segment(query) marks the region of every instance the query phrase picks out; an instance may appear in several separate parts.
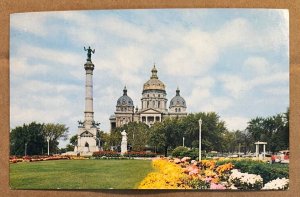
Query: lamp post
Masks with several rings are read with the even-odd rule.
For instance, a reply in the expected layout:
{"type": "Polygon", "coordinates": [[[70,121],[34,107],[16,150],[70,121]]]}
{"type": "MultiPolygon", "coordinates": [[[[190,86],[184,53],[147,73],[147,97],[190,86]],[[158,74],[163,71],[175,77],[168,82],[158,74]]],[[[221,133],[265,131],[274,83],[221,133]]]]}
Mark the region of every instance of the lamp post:
{"type": "Polygon", "coordinates": [[[27,156],[27,141],[25,144],[25,156],[27,156]]]}
{"type": "Polygon", "coordinates": [[[49,155],[49,144],[50,138],[51,137],[47,136],[48,149],[48,157],[49,155]]]}
{"type": "Polygon", "coordinates": [[[185,146],[184,143],[185,137],[183,137],[183,148],[185,146]]]}
{"type": "Polygon", "coordinates": [[[201,129],[202,121],[200,117],[199,122],[199,161],[201,161],[201,129]]]}

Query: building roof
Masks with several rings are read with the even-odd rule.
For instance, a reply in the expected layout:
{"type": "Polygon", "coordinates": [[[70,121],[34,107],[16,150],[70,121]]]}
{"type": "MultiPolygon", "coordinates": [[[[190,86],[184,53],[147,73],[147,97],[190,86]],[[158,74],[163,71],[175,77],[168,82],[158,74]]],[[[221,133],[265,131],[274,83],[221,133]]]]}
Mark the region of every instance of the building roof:
{"type": "Polygon", "coordinates": [[[182,107],[186,108],[186,103],[183,97],[180,96],[180,91],[178,87],[176,91],[176,96],[171,99],[169,108],[176,107],[182,107]]]}
{"type": "Polygon", "coordinates": [[[145,83],[143,87],[143,91],[148,90],[161,90],[165,91],[165,86],[163,82],[159,80],[157,74],[157,70],[155,66],[155,63],[154,66],[152,70],[151,69],[152,74],[149,80],[145,83]]]}
{"type": "Polygon", "coordinates": [[[123,96],[120,97],[117,101],[117,106],[129,106],[131,107],[132,106],[133,108],[134,104],[133,106],[133,101],[127,94],[127,90],[126,85],[123,90],[123,96]]]}

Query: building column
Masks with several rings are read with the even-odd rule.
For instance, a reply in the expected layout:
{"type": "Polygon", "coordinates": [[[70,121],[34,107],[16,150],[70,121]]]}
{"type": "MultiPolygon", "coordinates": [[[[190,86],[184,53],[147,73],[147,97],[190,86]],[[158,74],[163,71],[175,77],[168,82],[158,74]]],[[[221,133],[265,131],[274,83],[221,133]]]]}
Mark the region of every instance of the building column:
{"type": "Polygon", "coordinates": [[[258,160],[259,150],[259,146],[260,145],[256,144],[256,157],[258,160]]]}

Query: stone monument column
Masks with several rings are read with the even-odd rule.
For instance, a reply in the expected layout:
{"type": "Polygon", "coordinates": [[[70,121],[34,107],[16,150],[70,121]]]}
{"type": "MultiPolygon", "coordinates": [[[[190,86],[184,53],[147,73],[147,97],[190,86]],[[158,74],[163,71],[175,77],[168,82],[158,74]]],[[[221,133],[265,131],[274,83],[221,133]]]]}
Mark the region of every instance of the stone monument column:
{"type": "Polygon", "coordinates": [[[87,61],[84,66],[86,72],[85,95],[85,113],[84,111],[85,117],[84,116],[85,125],[84,123],[85,128],[90,128],[92,125],[94,121],[93,102],[93,75],[94,65],[91,60],[91,53],[94,53],[95,51],[96,50],[92,50],[89,46],[89,48],[84,50],[88,51],[87,57],[87,61]]]}
{"type": "Polygon", "coordinates": [[[94,120],[93,101],[93,76],[94,64],[92,63],[91,56],[95,51],[96,50],[92,50],[89,46],[86,50],[85,46],[83,50],[87,51],[87,60],[84,66],[86,78],[85,83],[85,104],[84,117],[84,121],[78,121],[79,126],[78,127],[78,144],[77,148],[74,149],[74,153],[75,152],[86,155],[92,155],[93,152],[98,151],[99,151],[99,148],[96,143],[98,127],[100,123],[96,123],[94,120]]]}

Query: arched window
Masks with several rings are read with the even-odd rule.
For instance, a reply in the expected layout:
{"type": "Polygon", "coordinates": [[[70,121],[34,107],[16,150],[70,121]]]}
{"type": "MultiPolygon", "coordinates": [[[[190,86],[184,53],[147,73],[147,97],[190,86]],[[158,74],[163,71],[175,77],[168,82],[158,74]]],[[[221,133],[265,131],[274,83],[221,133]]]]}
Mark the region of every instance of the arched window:
{"type": "Polygon", "coordinates": [[[147,101],[147,108],[149,108],[149,101],[147,101]]]}
{"type": "Polygon", "coordinates": [[[160,108],[160,101],[158,101],[158,108],[160,108]]]}
{"type": "Polygon", "coordinates": [[[181,108],[179,108],[178,111],[179,113],[181,110],[181,108]]]}
{"type": "Polygon", "coordinates": [[[175,112],[177,112],[177,108],[175,108],[175,112]]]}
{"type": "Polygon", "coordinates": [[[155,107],[155,101],[153,101],[153,107],[155,107]]]}

